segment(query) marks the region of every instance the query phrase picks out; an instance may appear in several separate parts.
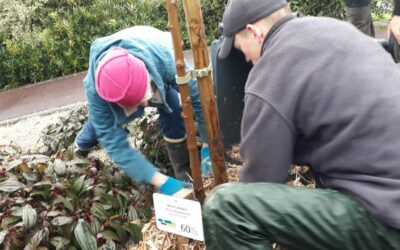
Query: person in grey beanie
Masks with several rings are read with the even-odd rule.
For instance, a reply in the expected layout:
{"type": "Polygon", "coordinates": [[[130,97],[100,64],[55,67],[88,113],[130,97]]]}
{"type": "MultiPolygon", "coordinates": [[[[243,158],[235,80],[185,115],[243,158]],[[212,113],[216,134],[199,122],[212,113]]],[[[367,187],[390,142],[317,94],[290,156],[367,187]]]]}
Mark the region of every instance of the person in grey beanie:
{"type": "Polygon", "coordinates": [[[243,162],[239,177],[241,182],[219,185],[206,199],[203,211],[205,242],[207,249],[271,249],[271,243],[275,242],[287,249],[400,249],[400,69],[380,45],[361,33],[350,23],[324,17],[293,17],[286,0],[230,0],[227,4],[223,18],[223,42],[218,55],[222,59],[228,56],[233,47],[242,51],[246,59],[254,64],[248,76],[245,88],[245,105],[242,118],[240,152],[243,162]],[[286,185],[291,165],[306,165],[310,167],[318,188],[297,187],[286,185]]]}

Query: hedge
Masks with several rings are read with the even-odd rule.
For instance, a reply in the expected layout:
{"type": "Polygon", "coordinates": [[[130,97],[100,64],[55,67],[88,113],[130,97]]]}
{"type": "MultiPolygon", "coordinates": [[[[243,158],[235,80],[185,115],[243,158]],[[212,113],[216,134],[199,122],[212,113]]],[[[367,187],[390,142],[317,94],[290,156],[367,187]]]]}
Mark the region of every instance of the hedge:
{"type": "MultiPolygon", "coordinates": [[[[87,66],[87,61],[90,44],[96,38],[110,34],[124,28],[135,25],[150,25],[165,30],[167,29],[167,14],[164,0],[0,0],[0,90],[12,88],[86,70],[87,66]]],[[[322,0],[318,1],[298,0],[290,0],[292,9],[307,15],[319,15],[335,17],[340,19],[344,19],[344,8],[341,0],[322,0]]],[[[218,24],[222,18],[223,10],[228,0],[201,0],[203,16],[207,37],[209,43],[213,40],[219,38],[221,34],[218,28],[218,24]]],[[[189,47],[183,11],[180,17],[184,40],[187,48],[189,47]]]]}

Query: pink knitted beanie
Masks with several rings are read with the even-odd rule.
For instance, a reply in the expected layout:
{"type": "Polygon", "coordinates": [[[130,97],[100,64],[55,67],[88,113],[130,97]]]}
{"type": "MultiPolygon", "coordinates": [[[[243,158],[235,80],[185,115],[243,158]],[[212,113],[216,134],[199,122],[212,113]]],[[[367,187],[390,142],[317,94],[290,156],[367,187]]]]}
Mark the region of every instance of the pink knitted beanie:
{"type": "Polygon", "coordinates": [[[146,93],[147,85],[147,72],[144,62],[130,54],[122,48],[118,47],[111,50],[100,60],[96,69],[95,78],[95,85],[97,92],[100,96],[100,97],[109,102],[116,103],[127,108],[132,107],[140,103],[146,93]]]}

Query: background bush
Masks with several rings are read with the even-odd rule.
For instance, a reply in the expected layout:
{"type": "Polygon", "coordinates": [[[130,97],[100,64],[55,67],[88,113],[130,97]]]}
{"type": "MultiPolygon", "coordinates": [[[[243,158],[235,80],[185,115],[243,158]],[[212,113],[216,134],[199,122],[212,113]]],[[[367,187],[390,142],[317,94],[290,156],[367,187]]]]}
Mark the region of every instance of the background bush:
{"type": "Polygon", "coordinates": [[[2,28],[1,36],[2,48],[0,52],[1,65],[0,88],[19,86],[81,71],[87,69],[87,61],[90,44],[94,39],[133,25],[148,24],[161,28],[166,26],[167,20],[160,19],[160,13],[165,9],[161,1],[148,1],[140,0],[120,1],[98,0],[94,1],[82,0],[49,0],[35,1],[22,0],[14,2],[15,8],[1,9],[8,11],[13,18],[9,17],[8,27],[2,28]],[[31,14],[30,21],[18,22],[29,18],[20,15],[23,4],[30,10],[27,15],[31,14]],[[9,32],[16,26],[19,33],[9,32]]]}
{"type": "Polygon", "coordinates": [[[319,1],[313,0],[311,1],[307,0],[291,0],[290,2],[292,11],[300,12],[305,15],[321,16],[325,16],[332,17],[339,19],[344,19],[345,15],[343,0],[317,0],[319,1]]]}
{"type": "Polygon", "coordinates": [[[372,4],[371,5],[373,14],[373,18],[378,21],[389,21],[391,18],[393,10],[393,6],[394,2],[393,0],[372,0],[372,4]]]}
{"type": "MultiPolygon", "coordinates": [[[[0,90],[16,87],[86,70],[90,44],[94,39],[134,25],[150,25],[163,30],[167,30],[167,14],[164,0],[10,0],[0,0],[0,90]]],[[[342,0],[290,0],[292,9],[307,15],[327,16],[344,19],[345,15],[342,0]]],[[[221,36],[218,25],[222,18],[223,10],[228,0],[201,0],[202,5],[203,19],[205,25],[208,43],[221,36]]],[[[374,1],[373,6],[374,11],[385,13],[392,0],[374,1]]],[[[179,8],[182,10],[180,14],[181,26],[185,43],[185,48],[189,48],[188,36],[186,30],[183,8],[179,8]]]]}

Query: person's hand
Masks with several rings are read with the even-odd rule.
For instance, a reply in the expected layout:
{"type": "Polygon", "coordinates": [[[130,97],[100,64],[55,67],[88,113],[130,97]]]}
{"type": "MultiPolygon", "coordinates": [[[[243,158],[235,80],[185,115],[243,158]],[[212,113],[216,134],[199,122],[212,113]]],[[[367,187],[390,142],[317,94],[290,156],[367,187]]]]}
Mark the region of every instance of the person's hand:
{"type": "Polygon", "coordinates": [[[164,184],[161,185],[160,189],[161,193],[168,195],[172,195],[184,188],[189,188],[192,186],[188,183],[183,182],[171,177],[167,177],[167,179],[164,184]]]}
{"type": "Polygon", "coordinates": [[[400,44],[400,16],[398,16],[394,15],[388,26],[387,33],[388,37],[390,37],[390,34],[393,33],[393,34],[396,39],[398,44],[400,44]]]}
{"type": "Polygon", "coordinates": [[[201,173],[202,177],[208,177],[208,176],[210,172],[212,176],[213,175],[213,171],[212,168],[210,155],[209,148],[208,146],[203,145],[201,151],[201,173]]]}

